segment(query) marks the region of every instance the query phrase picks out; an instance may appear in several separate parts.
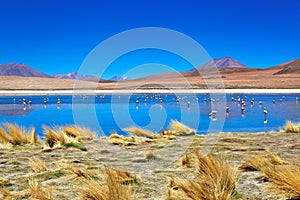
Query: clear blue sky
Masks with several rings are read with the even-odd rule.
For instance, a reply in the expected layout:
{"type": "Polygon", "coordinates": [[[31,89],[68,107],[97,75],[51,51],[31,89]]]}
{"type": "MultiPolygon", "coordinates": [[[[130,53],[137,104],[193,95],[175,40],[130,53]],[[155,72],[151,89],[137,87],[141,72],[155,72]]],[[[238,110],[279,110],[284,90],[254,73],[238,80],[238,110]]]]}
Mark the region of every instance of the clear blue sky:
{"type": "MultiPolygon", "coordinates": [[[[294,0],[207,0],[118,0],[0,0],[0,64],[14,62],[23,63],[49,74],[77,71],[87,54],[102,41],[115,34],[128,29],[151,26],[168,28],[176,30],[190,36],[201,44],[213,58],[229,56],[251,67],[269,67],[300,57],[300,1],[294,0]]],[[[115,71],[118,75],[117,66],[115,71]]]]}

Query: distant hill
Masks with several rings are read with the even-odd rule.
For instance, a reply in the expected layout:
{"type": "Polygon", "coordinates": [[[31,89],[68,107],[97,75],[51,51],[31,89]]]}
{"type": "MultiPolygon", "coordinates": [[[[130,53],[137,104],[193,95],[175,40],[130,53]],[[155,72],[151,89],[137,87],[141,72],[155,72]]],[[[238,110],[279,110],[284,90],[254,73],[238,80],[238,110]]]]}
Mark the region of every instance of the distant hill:
{"type": "Polygon", "coordinates": [[[217,58],[210,61],[200,66],[195,69],[192,69],[183,73],[184,76],[195,76],[213,74],[219,73],[222,74],[228,74],[238,72],[248,72],[257,70],[258,69],[250,68],[247,66],[236,60],[235,60],[228,56],[227,56],[223,58],[217,58]],[[212,70],[213,68],[215,69],[215,66],[218,70],[212,70]]]}
{"type": "Polygon", "coordinates": [[[116,82],[118,82],[128,80],[128,78],[127,77],[117,76],[113,76],[113,77],[108,80],[110,80],[116,82]]]}
{"type": "Polygon", "coordinates": [[[95,77],[96,76],[88,75],[83,75],[77,72],[70,72],[72,73],[64,74],[55,74],[52,76],[53,78],[62,79],[68,79],[79,80],[95,82],[111,82],[104,79],[95,77]]]}
{"type": "Polygon", "coordinates": [[[55,74],[51,77],[55,78],[62,79],[71,79],[82,80],[88,78],[92,78],[90,77],[97,78],[93,76],[87,76],[80,74],[77,72],[70,72],[72,73],[64,74],[60,74],[62,73],[56,74],[55,74]]]}
{"type": "Polygon", "coordinates": [[[152,79],[173,78],[184,76],[188,77],[189,76],[195,76],[213,74],[218,73],[222,74],[226,74],[238,72],[246,72],[258,70],[256,69],[247,67],[247,66],[227,56],[228,57],[214,59],[196,68],[187,71],[181,72],[165,72],[157,74],[150,75],[142,78],[140,79],[145,79],[149,80],[152,79]],[[218,67],[218,70],[212,70],[212,68],[218,67]]]}
{"type": "Polygon", "coordinates": [[[10,64],[1,64],[0,67],[0,76],[14,76],[31,77],[39,77],[43,78],[50,77],[50,76],[40,71],[34,69],[24,64],[12,63],[8,63],[10,64]]]}
{"type": "Polygon", "coordinates": [[[276,75],[291,74],[300,74],[300,59],[295,59],[297,60],[293,60],[279,65],[271,68],[269,69],[274,69],[278,70],[277,72],[272,75],[276,75]]]}
{"type": "Polygon", "coordinates": [[[218,68],[247,68],[249,67],[243,64],[238,61],[235,60],[228,56],[227,56],[223,58],[218,58],[214,59],[211,61],[199,67],[200,68],[209,68],[215,66],[218,68]]]}

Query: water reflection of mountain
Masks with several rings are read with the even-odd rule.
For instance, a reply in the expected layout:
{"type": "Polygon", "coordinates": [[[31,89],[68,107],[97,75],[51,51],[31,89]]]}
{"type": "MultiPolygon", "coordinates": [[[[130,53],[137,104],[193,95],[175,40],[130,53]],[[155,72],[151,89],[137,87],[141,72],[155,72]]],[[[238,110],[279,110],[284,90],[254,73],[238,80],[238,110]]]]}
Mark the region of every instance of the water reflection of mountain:
{"type": "Polygon", "coordinates": [[[8,104],[1,104],[0,107],[0,115],[11,116],[24,116],[32,112],[33,110],[33,109],[27,106],[27,107],[22,106],[24,105],[8,104]]]}

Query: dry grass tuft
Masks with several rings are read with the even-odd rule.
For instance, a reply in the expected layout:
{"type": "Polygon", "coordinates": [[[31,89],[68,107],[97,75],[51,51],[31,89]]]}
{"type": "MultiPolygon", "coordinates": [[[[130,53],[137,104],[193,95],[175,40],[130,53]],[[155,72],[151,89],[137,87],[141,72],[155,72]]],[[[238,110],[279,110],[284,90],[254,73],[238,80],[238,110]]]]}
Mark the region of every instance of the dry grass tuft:
{"type": "Polygon", "coordinates": [[[133,190],[130,186],[126,185],[121,182],[120,181],[119,173],[114,170],[111,170],[107,168],[104,171],[105,180],[103,184],[99,180],[93,179],[84,179],[83,182],[83,186],[79,190],[81,194],[81,199],[84,200],[88,199],[93,200],[129,200],[133,199],[134,194],[133,190]]]}
{"type": "Polygon", "coordinates": [[[119,182],[123,184],[138,183],[139,181],[137,177],[129,172],[125,170],[119,169],[110,169],[110,173],[113,173],[116,178],[119,182]]]}
{"type": "Polygon", "coordinates": [[[134,136],[143,137],[149,138],[151,139],[155,139],[159,137],[159,135],[158,134],[154,134],[154,133],[148,130],[145,130],[138,127],[132,126],[131,127],[125,128],[123,130],[129,133],[134,136]]]}
{"type": "Polygon", "coordinates": [[[186,153],[184,156],[180,158],[178,164],[177,162],[176,167],[191,167],[191,162],[190,158],[186,153]]]}
{"type": "Polygon", "coordinates": [[[4,200],[13,200],[14,198],[12,194],[9,190],[5,189],[2,189],[1,192],[2,195],[4,200]]]}
{"type": "Polygon", "coordinates": [[[0,149],[12,149],[13,147],[14,146],[10,143],[6,142],[4,143],[0,143],[0,149]]]}
{"type": "Polygon", "coordinates": [[[74,148],[79,149],[83,151],[87,151],[86,147],[80,142],[79,143],[79,138],[75,138],[72,136],[67,135],[63,130],[59,128],[51,129],[49,127],[45,126],[43,126],[45,134],[45,145],[46,145],[44,150],[48,150],[47,151],[57,148],[74,148]]]}
{"type": "Polygon", "coordinates": [[[285,132],[288,133],[299,133],[300,131],[300,123],[292,123],[291,121],[287,121],[285,127],[285,132]]]}
{"type": "Polygon", "coordinates": [[[176,120],[171,120],[170,125],[174,131],[173,131],[175,135],[194,135],[196,132],[196,130],[192,129],[189,127],[181,123],[176,120]]]}
{"type": "Polygon", "coordinates": [[[93,132],[89,129],[84,127],[80,127],[75,125],[71,126],[64,126],[60,128],[65,132],[67,136],[75,138],[79,141],[82,140],[91,140],[97,138],[96,133],[93,132]]]}
{"type": "Polygon", "coordinates": [[[38,158],[34,157],[30,159],[30,165],[33,172],[41,172],[46,170],[47,169],[46,166],[45,162],[42,160],[38,158]]]}
{"type": "Polygon", "coordinates": [[[5,128],[7,129],[7,133],[6,131],[1,125],[0,128],[0,142],[3,143],[10,143],[14,145],[33,144],[40,144],[40,140],[38,138],[35,133],[35,128],[31,128],[28,130],[27,130],[23,127],[16,125],[18,124],[5,123],[5,128]]]}
{"type": "MultiPolygon", "coordinates": [[[[111,144],[125,146],[139,145],[148,144],[156,142],[160,141],[157,139],[151,139],[146,137],[142,137],[136,136],[127,137],[120,135],[116,134],[118,133],[112,133],[108,139],[108,140],[111,144]]],[[[165,139],[169,139],[167,138],[162,138],[165,139]]]]}
{"type": "Polygon", "coordinates": [[[72,174],[76,175],[78,177],[84,177],[86,178],[93,177],[97,174],[92,173],[86,169],[79,168],[75,167],[71,167],[68,171],[72,174]]]}
{"type": "Polygon", "coordinates": [[[19,127],[17,124],[13,124],[5,123],[5,125],[10,135],[12,140],[10,142],[13,144],[18,145],[25,144],[30,142],[23,127],[19,127]]]}
{"type": "Polygon", "coordinates": [[[54,199],[51,190],[44,191],[44,190],[41,183],[32,178],[28,180],[28,192],[32,199],[45,200],[50,200],[54,199]]]}
{"type": "Polygon", "coordinates": [[[232,169],[229,164],[225,162],[222,158],[214,155],[208,155],[204,157],[201,157],[198,152],[194,151],[196,156],[198,173],[196,175],[195,179],[176,179],[172,178],[170,182],[169,199],[183,199],[204,200],[202,199],[213,200],[217,199],[224,200],[234,199],[237,195],[235,188],[237,183],[237,177],[236,170],[232,169]]]}
{"type": "Polygon", "coordinates": [[[270,158],[270,162],[275,165],[281,165],[286,163],[286,162],[282,160],[279,156],[274,153],[268,148],[265,149],[268,154],[270,158]]]}
{"type": "Polygon", "coordinates": [[[30,144],[41,144],[41,143],[40,139],[36,136],[35,132],[35,128],[33,127],[31,127],[28,132],[28,136],[29,138],[30,144]]]}
{"type": "Polygon", "coordinates": [[[0,143],[8,143],[13,140],[12,139],[11,137],[1,125],[0,127],[0,143]]]}
{"type": "Polygon", "coordinates": [[[145,159],[150,160],[157,159],[157,157],[153,151],[149,150],[147,151],[146,151],[144,155],[145,159]]]}
{"type": "Polygon", "coordinates": [[[113,135],[112,133],[108,139],[108,141],[112,144],[117,145],[121,145],[123,146],[128,145],[129,142],[133,142],[131,141],[133,140],[127,137],[121,136],[123,135],[118,135],[117,133],[113,133],[113,135]]]}
{"type": "Polygon", "coordinates": [[[300,198],[300,173],[299,168],[294,165],[273,165],[264,169],[264,172],[267,178],[270,182],[268,186],[269,189],[275,194],[280,195],[286,198],[291,198],[296,199],[300,198]]]}
{"type": "Polygon", "coordinates": [[[63,144],[67,141],[65,141],[64,133],[62,131],[58,130],[54,130],[49,128],[50,127],[44,126],[43,126],[45,137],[45,144],[49,145],[52,148],[55,144],[60,143],[58,144],[63,144]]]}
{"type": "Polygon", "coordinates": [[[270,164],[269,163],[264,157],[257,155],[256,156],[252,156],[250,157],[245,161],[242,164],[239,168],[242,171],[261,171],[263,167],[264,167],[270,164]]]}

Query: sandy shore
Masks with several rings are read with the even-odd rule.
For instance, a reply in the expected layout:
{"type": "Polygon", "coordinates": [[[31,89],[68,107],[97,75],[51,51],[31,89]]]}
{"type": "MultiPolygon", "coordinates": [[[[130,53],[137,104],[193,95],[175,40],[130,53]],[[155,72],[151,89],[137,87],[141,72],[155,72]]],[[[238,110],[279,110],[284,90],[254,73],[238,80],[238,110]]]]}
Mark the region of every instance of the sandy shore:
{"type": "Polygon", "coordinates": [[[0,90],[0,96],[11,96],[34,95],[71,95],[76,94],[80,95],[81,94],[85,95],[90,94],[134,94],[132,93],[141,94],[300,94],[300,89],[215,89],[211,90],[207,89],[176,89],[172,90],[164,89],[139,89],[135,90],[0,90]]]}

